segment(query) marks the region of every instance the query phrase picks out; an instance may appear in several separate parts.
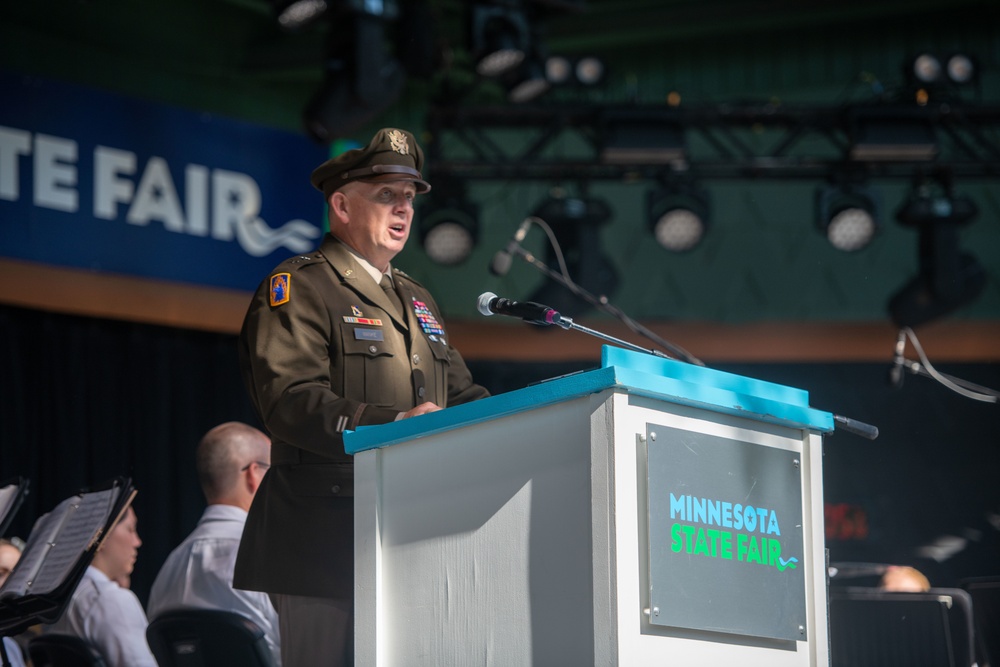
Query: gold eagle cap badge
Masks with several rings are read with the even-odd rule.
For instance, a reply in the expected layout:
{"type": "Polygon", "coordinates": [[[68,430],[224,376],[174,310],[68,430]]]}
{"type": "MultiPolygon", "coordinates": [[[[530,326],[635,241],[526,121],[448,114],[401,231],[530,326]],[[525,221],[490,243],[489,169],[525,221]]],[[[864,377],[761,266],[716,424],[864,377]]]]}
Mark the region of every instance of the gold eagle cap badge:
{"type": "Polygon", "coordinates": [[[392,150],[402,155],[407,155],[409,152],[407,140],[404,133],[395,129],[393,129],[388,132],[388,136],[392,150]]]}

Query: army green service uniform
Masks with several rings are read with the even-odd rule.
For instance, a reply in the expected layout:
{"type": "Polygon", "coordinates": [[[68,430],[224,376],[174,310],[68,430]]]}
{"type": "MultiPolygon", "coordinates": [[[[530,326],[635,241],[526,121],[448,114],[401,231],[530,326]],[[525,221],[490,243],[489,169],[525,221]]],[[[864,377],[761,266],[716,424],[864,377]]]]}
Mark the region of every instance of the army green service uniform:
{"type": "Polygon", "coordinates": [[[256,496],[248,518],[237,562],[234,584],[239,588],[295,595],[330,597],[350,596],[353,589],[353,489],[351,457],[344,452],[342,433],[364,425],[385,423],[426,400],[445,407],[485,397],[489,392],[474,383],[461,355],[450,345],[440,312],[428,291],[401,271],[392,272],[405,312],[400,315],[385,293],[339,241],[328,235],[318,252],[285,261],[258,287],[240,337],[241,365],[255,408],[272,438],[271,466],[256,496]]]}

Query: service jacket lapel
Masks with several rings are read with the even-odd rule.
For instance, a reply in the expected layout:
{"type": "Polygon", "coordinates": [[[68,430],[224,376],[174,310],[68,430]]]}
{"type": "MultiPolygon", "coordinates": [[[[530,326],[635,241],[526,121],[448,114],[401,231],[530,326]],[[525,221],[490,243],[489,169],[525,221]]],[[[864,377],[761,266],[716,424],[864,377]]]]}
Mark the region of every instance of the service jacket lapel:
{"type": "Polygon", "coordinates": [[[379,285],[375,283],[355,259],[353,255],[344,244],[331,235],[327,235],[320,249],[324,256],[340,277],[343,283],[367,301],[384,310],[397,325],[407,328],[408,324],[405,319],[407,313],[397,314],[396,308],[379,285]]]}

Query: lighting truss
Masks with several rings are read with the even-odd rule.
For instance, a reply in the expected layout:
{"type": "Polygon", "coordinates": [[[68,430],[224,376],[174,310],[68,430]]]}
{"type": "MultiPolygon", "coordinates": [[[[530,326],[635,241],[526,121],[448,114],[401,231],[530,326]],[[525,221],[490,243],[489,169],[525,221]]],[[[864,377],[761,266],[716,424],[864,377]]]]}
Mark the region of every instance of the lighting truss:
{"type": "Polygon", "coordinates": [[[427,114],[427,128],[435,139],[427,149],[432,176],[459,176],[463,179],[584,181],[654,179],[662,177],[665,169],[696,174],[699,180],[726,179],[829,179],[849,167],[868,178],[911,178],[929,171],[944,171],[957,178],[1000,178],[1000,106],[970,105],[952,100],[943,104],[862,104],[833,107],[760,104],[729,104],[682,106],[557,106],[435,107],[427,114]],[[894,114],[931,128],[936,147],[933,157],[919,161],[856,150],[857,118],[874,109],[882,119],[894,114]],[[646,122],[679,129],[685,137],[683,158],[666,165],[659,157],[648,158],[640,151],[630,160],[606,160],[601,157],[608,142],[608,130],[618,118],[633,116],[639,110],[646,122]]]}

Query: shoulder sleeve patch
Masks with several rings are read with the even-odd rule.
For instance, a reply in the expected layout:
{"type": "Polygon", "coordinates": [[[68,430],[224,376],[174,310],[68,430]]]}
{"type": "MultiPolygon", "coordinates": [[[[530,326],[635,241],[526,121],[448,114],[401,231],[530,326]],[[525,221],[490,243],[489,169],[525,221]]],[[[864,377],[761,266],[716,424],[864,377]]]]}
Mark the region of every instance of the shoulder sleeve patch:
{"type": "Polygon", "coordinates": [[[281,305],[290,301],[290,273],[278,273],[271,276],[270,280],[269,295],[270,306],[273,307],[281,305]]]}

